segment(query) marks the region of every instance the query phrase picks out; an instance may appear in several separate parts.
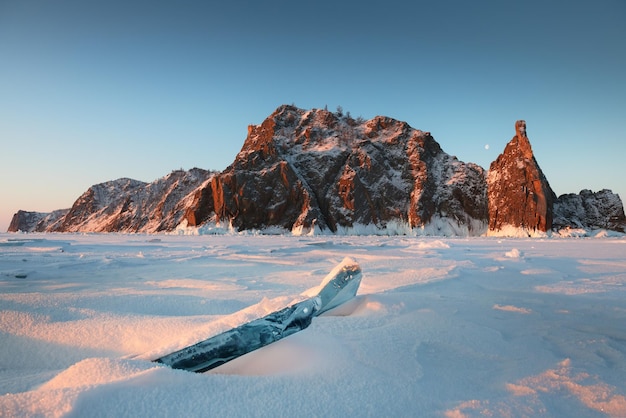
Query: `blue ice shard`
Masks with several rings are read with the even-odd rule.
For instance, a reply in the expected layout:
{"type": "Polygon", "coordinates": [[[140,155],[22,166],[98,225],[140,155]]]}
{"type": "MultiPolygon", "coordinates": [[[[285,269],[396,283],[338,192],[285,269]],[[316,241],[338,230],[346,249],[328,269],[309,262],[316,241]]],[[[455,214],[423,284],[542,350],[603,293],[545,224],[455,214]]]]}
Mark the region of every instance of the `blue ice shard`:
{"type": "Polygon", "coordinates": [[[362,275],[359,265],[352,258],[345,258],[339,265],[334,268],[324,280],[317,295],[237,327],[175,352],[156,359],[155,362],[164,364],[176,369],[180,369],[196,372],[205,372],[243,355],[279,340],[308,327],[314,317],[340,305],[354,297],[358,289],[362,275]]]}

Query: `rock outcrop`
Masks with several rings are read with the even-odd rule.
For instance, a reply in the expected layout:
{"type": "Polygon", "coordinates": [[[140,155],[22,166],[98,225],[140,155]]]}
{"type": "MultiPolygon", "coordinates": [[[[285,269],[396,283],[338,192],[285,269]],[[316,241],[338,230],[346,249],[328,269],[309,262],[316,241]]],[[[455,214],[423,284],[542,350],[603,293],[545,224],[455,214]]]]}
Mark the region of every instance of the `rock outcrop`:
{"type": "Polygon", "coordinates": [[[626,218],[622,202],[619,196],[613,193],[609,190],[604,189],[595,193],[589,190],[583,190],[578,194],[566,194],[559,196],[554,205],[554,218],[553,225],[555,230],[568,228],[589,230],[600,229],[612,230],[622,232],[626,232],[626,218]]]}
{"type": "Polygon", "coordinates": [[[238,230],[274,228],[302,233],[316,228],[323,231],[410,233],[438,235],[511,235],[546,233],[555,228],[602,228],[623,231],[626,224],[622,202],[618,196],[606,190],[596,193],[584,191],[577,195],[565,195],[557,199],[533,154],[524,121],[517,121],[515,136],[491,165],[488,173],[476,164],[463,162],[443,151],[430,133],[414,129],[406,123],[387,117],[379,116],[367,121],[338,112],[317,109],[305,110],[284,104],[259,125],[250,125],[244,144],[231,165],[220,173],[197,169],[176,171],[151,183],[121,179],[92,186],[68,209],[48,214],[20,211],[14,215],[9,231],[98,232],[149,232],[172,231],[181,226],[228,225],[238,230]]]}
{"type": "Polygon", "coordinates": [[[53,228],[52,231],[71,232],[84,231],[86,226],[90,232],[107,232],[117,230],[122,230],[133,192],[146,186],[146,183],[126,178],[116,180],[98,184],[92,186],[77,199],[60,224],[53,228]]]}
{"type": "Polygon", "coordinates": [[[151,183],[124,178],[95,185],[91,187],[77,199],[71,208],[54,216],[50,214],[41,214],[25,216],[19,212],[14,216],[8,232],[22,231],[27,232],[146,232],[172,231],[181,222],[187,207],[185,198],[211,177],[215,173],[195,168],[188,171],[178,170],[151,183]],[[37,223],[33,223],[37,217],[37,223]]]}
{"type": "Polygon", "coordinates": [[[26,211],[20,210],[16,213],[14,215],[8,228],[8,232],[16,232],[20,231],[29,232],[45,232],[54,228],[58,222],[63,220],[66,215],[69,211],[69,209],[60,209],[49,213],[26,211]]]}
{"type": "Polygon", "coordinates": [[[189,225],[198,225],[210,220],[230,223],[238,229],[262,228],[276,226],[291,230],[316,227],[333,231],[358,225],[373,225],[384,229],[389,222],[401,222],[412,228],[426,228],[436,220],[445,219],[444,229],[480,234],[486,226],[487,217],[486,194],[484,170],[475,164],[466,164],[445,153],[429,133],[411,128],[408,124],[386,117],[377,117],[368,121],[357,120],[324,110],[315,109],[307,111],[291,106],[281,106],[260,125],[250,126],[244,145],[232,164],[205,186],[197,191],[186,216],[189,225]]]}
{"type": "Polygon", "coordinates": [[[487,179],[488,189],[489,224],[489,233],[496,235],[506,232],[511,228],[521,231],[526,231],[529,235],[538,232],[546,232],[552,230],[553,214],[553,205],[556,197],[534,156],[526,131],[526,122],[519,119],[515,124],[516,134],[510,142],[506,145],[505,149],[490,166],[487,179]]]}

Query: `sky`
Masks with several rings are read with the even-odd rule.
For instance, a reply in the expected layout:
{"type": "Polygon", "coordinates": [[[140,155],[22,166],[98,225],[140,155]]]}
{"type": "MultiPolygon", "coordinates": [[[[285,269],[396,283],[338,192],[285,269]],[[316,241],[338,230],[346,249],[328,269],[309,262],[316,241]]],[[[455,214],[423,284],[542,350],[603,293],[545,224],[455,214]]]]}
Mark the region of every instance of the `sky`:
{"type": "Polygon", "coordinates": [[[281,104],[293,104],[304,109],[340,106],[354,117],[389,116],[432,134],[445,152],[487,168],[514,135],[514,121],[524,118],[535,157],[557,195],[608,188],[626,198],[626,45],[626,3],[622,0],[531,0],[523,2],[449,0],[364,2],[310,1],[190,1],[0,0],[0,231],[6,231],[12,215],[20,209],[45,212],[68,207],[92,185],[124,177],[150,182],[181,168],[225,169],[234,159],[246,137],[248,124],[259,124],[281,104]]]}

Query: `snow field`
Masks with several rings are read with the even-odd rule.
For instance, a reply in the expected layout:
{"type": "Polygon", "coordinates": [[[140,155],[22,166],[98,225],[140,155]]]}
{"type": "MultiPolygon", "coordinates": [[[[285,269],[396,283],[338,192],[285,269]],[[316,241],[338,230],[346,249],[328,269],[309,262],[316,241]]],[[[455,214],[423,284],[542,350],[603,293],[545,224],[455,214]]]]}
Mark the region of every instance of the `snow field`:
{"type": "Polygon", "coordinates": [[[93,235],[5,235],[0,235],[0,416],[303,416],[445,416],[449,417],[500,416],[626,416],[626,240],[622,237],[573,239],[433,238],[417,237],[93,235]],[[314,287],[346,256],[355,258],[362,267],[364,277],[357,298],[315,319],[308,329],[201,375],[174,370],[148,361],[301,299],[301,294],[314,287]]]}

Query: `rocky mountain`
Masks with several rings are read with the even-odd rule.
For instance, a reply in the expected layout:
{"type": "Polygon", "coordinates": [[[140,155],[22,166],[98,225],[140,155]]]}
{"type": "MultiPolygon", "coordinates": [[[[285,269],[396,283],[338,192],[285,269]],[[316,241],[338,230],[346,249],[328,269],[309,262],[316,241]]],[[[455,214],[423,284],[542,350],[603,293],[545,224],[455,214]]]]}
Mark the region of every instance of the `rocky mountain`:
{"type": "Polygon", "coordinates": [[[359,225],[373,225],[384,229],[389,222],[401,222],[413,228],[425,228],[437,220],[461,234],[479,233],[485,229],[487,217],[485,174],[482,168],[474,164],[466,164],[445,153],[429,133],[414,129],[404,122],[385,117],[377,117],[368,121],[355,120],[348,116],[323,110],[304,110],[291,106],[281,106],[259,126],[250,126],[243,146],[233,163],[204,187],[197,190],[186,217],[189,225],[199,225],[208,221],[232,223],[238,230],[279,226],[289,230],[308,229],[315,223],[319,228],[334,231],[359,225]]]}
{"type": "Polygon", "coordinates": [[[516,122],[516,134],[490,168],[489,173],[476,164],[463,162],[444,152],[429,132],[414,129],[404,122],[381,116],[369,120],[355,119],[346,114],[317,109],[305,110],[284,104],[259,125],[251,125],[241,150],[231,165],[219,173],[198,169],[176,171],[151,183],[121,179],[93,186],[77,199],[71,209],[51,214],[40,214],[20,211],[15,215],[8,231],[109,232],[148,232],[171,231],[184,226],[197,227],[208,224],[229,225],[239,230],[273,228],[303,233],[314,228],[335,232],[386,231],[390,233],[415,233],[437,235],[459,235],[506,234],[510,228],[528,233],[549,231],[554,226],[604,225],[623,230],[624,220],[623,207],[618,196],[604,190],[591,199],[581,192],[578,198],[556,198],[533,155],[523,121],[516,122]]]}
{"type": "Polygon", "coordinates": [[[620,197],[609,190],[605,189],[595,193],[589,190],[583,190],[578,194],[566,194],[559,196],[554,205],[554,218],[553,225],[554,229],[563,229],[567,228],[591,230],[596,229],[603,229],[626,232],[626,218],[620,197]]]}
{"type": "Polygon", "coordinates": [[[32,232],[45,232],[54,229],[57,223],[58,222],[63,220],[69,209],[61,209],[48,213],[36,212],[19,210],[13,217],[8,228],[8,232],[15,232],[19,231],[32,232]]]}
{"type": "Polygon", "coordinates": [[[556,197],[534,156],[526,131],[526,121],[520,120],[515,123],[516,134],[498,157],[490,166],[487,178],[489,214],[489,235],[532,235],[536,233],[544,233],[552,230],[573,229],[582,229],[586,230],[603,229],[626,232],[626,219],[621,198],[609,190],[604,190],[594,193],[586,189],[577,194],[567,194],[556,197]]]}
{"type": "Polygon", "coordinates": [[[209,179],[215,173],[195,168],[188,171],[181,170],[175,171],[164,177],[150,183],[124,178],[95,185],[91,187],[77,199],[71,208],[51,214],[42,214],[20,211],[14,216],[8,231],[65,232],[154,232],[173,230],[181,222],[186,210],[185,197],[209,179]]]}

